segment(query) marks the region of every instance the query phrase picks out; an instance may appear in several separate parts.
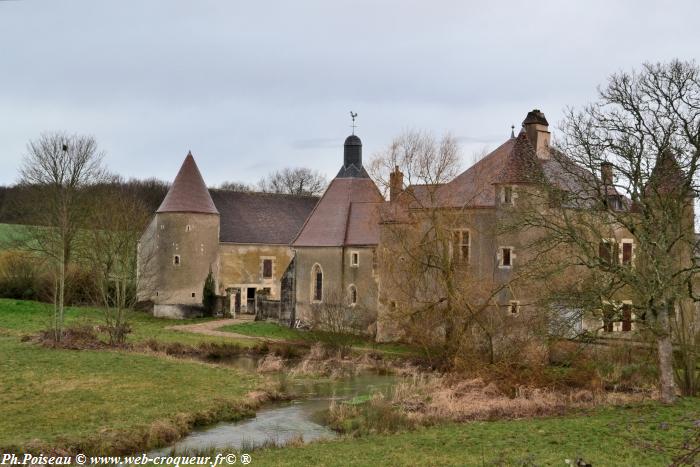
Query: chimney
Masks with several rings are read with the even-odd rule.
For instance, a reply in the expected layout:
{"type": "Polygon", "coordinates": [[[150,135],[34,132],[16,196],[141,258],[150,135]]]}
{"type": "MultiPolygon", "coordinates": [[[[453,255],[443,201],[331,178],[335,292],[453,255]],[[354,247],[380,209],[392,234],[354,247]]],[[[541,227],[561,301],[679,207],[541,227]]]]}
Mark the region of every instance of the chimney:
{"type": "Polygon", "coordinates": [[[603,184],[607,186],[613,186],[613,164],[609,162],[601,162],[601,179],[603,184]]]}
{"type": "Polygon", "coordinates": [[[549,144],[550,146],[550,133],[548,130],[548,123],[543,112],[538,109],[534,109],[528,113],[522,124],[530,142],[535,150],[537,157],[543,160],[548,160],[550,157],[549,144]]]}
{"type": "Polygon", "coordinates": [[[403,173],[399,170],[399,166],[397,164],[394,171],[390,173],[390,179],[389,183],[390,187],[390,201],[395,201],[402,192],[403,190],[403,173]]]}

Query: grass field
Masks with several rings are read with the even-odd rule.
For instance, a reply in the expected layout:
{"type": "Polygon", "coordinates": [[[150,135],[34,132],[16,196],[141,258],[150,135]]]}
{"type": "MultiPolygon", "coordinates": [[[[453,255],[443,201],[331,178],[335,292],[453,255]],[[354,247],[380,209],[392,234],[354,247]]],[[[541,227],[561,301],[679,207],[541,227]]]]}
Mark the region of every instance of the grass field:
{"type": "MultiPolygon", "coordinates": [[[[228,368],[128,352],[104,350],[60,350],[44,348],[32,342],[21,342],[20,336],[47,328],[51,309],[49,305],[29,301],[0,300],[0,385],[0,447],[22,446],[33,440],[51,444],[58,441],[71,443],[86,439],[104,430],[128,433],[148,433],[153,422],[170,420],[178,414],[208,414],[216,419],[234,415],[225,411],[242,405],[245,394],[262,384],[262,380],[255,374],[228,368]]],[[[132,321],[135,330],[133,340],[152,338],[165,341],[188,340],[191,336],[164,329],[169,322],[152,318],[144,314],[136,314],[132,321]]],[[[68,308],[66,322],[99,322],[99,311],[87,308],[68,308]]],[[[208,337],[192,335],[192,344],[208,337]]]]}
{"type": "Polygon", "coordinates": [[[21,343],[15,336],[2,336],[0,340],[0,373],[5,376],[0,380],[0,447],[22,446],[35,438],[50,444],[58,439],[81,440],[105,429],[130,431],[135,429],[147,431],[152,422],[170,418],[179,413],[204,412],[214,410],[224,402],[237,403],[260,382],[254,375],[229,369],[130,353],[107,351],[77,351],[48,349],[29,343],[21,343]]]}
{"type": "MultiPolygon", "coordinates": [[[[260,376],[246,371],[166,357],[113,350],[59,350],[44,348],[33,342],[22,342],[22,336],[47,328],[52,306],[35,302],[0,300],[0,451],[31,446],[60,446],[114,455],[138,446],[138,451],[164,442],[183,431],[183,426],[196,420],[203,422],[240,416],[245,393],[264,384],[260,376]]],[[[596,466],[646,466],[669,465],[673,454],[666,447],[677,446],[693,427],[700,425],[700,399],[688,398],[669,408],[652,403],[638,406],[599,409],[562,417],[440,425],[392,435],[374,435],[279,449],[266,449],[252,452],[253,465],[333,466],[384,465],[566,465],[564,460],[580,457],[596,466]]],[[[151,338],[167,342],[177,341],[195,343],[218,338],[176,332],[165,328],[173,322],[138,313],[131,318],[134,332],[130,339],[135,342],[151,338]]],[[[299,332],[267,323],[251,323],[245,326],[233,326],[231,331],[295,340],[299,332]]],[[[99,310],[73,307],[67,310],[67,322],[99,323],[99,310]]]]}
{"type": "MultiPolygon", "coordinates": [[[[202,342],[223,342],[234,343],[245,346],[255,345],[250,339],[240,339],[209,336],[171,330],[167,327],[183,322],[156,318],[144,312],[131,312],[129,318],[133,331],[128,338],[129,342],[139,342],[148,339],[156,339],[163,342],[180,342],[184,344],[196,344],[202,342]]],[[[18,335],[36,332],[50,328],[51,324],[53,309],[52,305],[38,302],[9,299],[0,299],[0,328],[18,335]]],[[[67,307],[65,311],[65,321],[67,325],[76,323],[91,324],[100,324],[103,320],[100,310],[88,307],[67,307]]],[[[187,320],[188,324],[206,321],[208,318],[187,320]]]]}
{"type": "Polygon", "coordinates": [[[409,465],[502,466],[566,466],[565,459],[581,458],[595,466],[661,466],[670,464],[673,450],[664,453],[659,447],[680,445],[687,429],[700,419],[700,399],[685,399],[675,406],[665,407],[651,403],[644,406],[597,410],[589,413],[543,419],[468,423],[443,425],[405,433],[319,443],[305,446],[265,450],[252,453],[253,465],[298,466],[316,465],[333,466],[409,465]]]}
{"type": "MultiPolygon", "coordinates": [[[[250,336],[261,337],[284,340],[295,342],[324,342],[338,340],[330,334],[326,332],[293,329],[270,322],[256,321],[229,325],[219,328],[220,331],[230,332],[250,336]]],[[[417,350],[408,346],[396,343],[377,343],[370,339],[360,336],[353,336],[344,336],[343,339],[347,339],[348,344],[360,349],[371,349],[383,352],[404,355],[414,354],[417,350]]]]}

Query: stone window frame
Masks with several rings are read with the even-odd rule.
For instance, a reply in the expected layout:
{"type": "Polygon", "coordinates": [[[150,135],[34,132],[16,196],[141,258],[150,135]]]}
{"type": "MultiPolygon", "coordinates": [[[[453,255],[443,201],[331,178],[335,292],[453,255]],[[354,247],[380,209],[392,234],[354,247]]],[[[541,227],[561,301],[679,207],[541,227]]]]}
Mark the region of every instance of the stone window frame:
{"type": "Polygon", "coordinates": [[[619,266],[622,258],[621,253],[620,243],[618,243],[617,239],[613,237],[607,238],[602,238],[598,244],[598,258],[602,266],[612,267],[619,266]],[[606,261],[602,254],[603,250],[602,249],[603,245],[607,245],[609,249],[605,255],[609,257],[609,261],[606,261]]]}
{"type": "Polygon", "coordinates": [[[348,287],[348,306],[353,307],[357,305],[359,296],[356,285],[351,283],[348,287]]]}
{"type": "Polygon", "coordinates": [[[270,281],[274,280],[275,275],[276,263],[276,256],[260,256],[260,279],[263,281],[270,281]],[[264,270],[265,269],[264,265],[267,260],[271,261],[271,274],[269,277],[265,277],[264,270]]]}
{"type": "Polygon", "coordinates": [[[176,266],[180,266],[182,263],[181,259],[181,255],[177,254],[175,255],[173,255],[173,265],[176,266]]]}
{"type": "Polygon", "coordinates": [[[451,247],[452,249],[451,256],[453,259],[457,259],[457,263],[470,264],[471,255],[472,251],[471,244],[472,237],[471,230],[466,228],[459,229],[453,229],[453,241],[451,247]],[[463,248],[465,245],[467,250],[466,261],[463,254],[464,253],[463,248]],[[468,238],[467,243],[463,243],[464,239],[464,233],[466,233],[468,238]],[[458,234],[458,241],[454,241],[454,236],[458,234]],[[457,250],[455,253],[455,247],[457,250]]]}
{"type": "Polygon", "coordinates": [[[324,294],[323,292],[324,280],[324,274],[322,266],[318,263],[315,263],[311,269],[310,294],[310,299],[311,303],[322,303],[324,294]],[[317,299],[317,274],[319,271],[321,274],[321,286],[319,292],[320,298],[317,299]]]}
{"type": "Polygon", "coordinates": [[[359,268],[360,260],[360,254],[359,250],[351,250],[350,255],[350,266],[354,268],[359,268]]]}
{"type": "Polygon", "coordinates": [[[635,243],[633,238],[622,238],[619,243],[620,243],[619,256],[619,264],[622,266],[628,266],[634,269],[635,255],[636,257],[635,247],[635,243]],[[630,260],[629,264],[624,262],[624,248],[626,244],[631,245],[630,260]]]}
{"type": "Polygon", "coordinates": [[[500,246],[498,250],[497,255],[498,265],[499,269],[512,269],[514,262],[515,257],[514,252],[514,247],[510,246],[500,246]],[[504,250],[509,250],[509,265],[504,264],[504,253],[503,255],[504,250]]]}
{"type": "Polygon", "coordinates": [[[521,309],[521,305],[519,300],[509,300],[508,305],[508,313],[512,316],[516,316],[520,314],[521,309]],[[513,312],[513,306],[515,306],[515,312],[513,312]]]}
{"type": "Polygon", "coordinates": [[[500,191],[500,200],[502,205],[513,206],[515,203],[515,187],[512,185],[504,185],[500,191]]]}
{"type": "Polygon", "coordinates": [[[187,224],[185,230],[187,232],[191,232],[193,230],[191,225],[189,224],[187,224]]]}

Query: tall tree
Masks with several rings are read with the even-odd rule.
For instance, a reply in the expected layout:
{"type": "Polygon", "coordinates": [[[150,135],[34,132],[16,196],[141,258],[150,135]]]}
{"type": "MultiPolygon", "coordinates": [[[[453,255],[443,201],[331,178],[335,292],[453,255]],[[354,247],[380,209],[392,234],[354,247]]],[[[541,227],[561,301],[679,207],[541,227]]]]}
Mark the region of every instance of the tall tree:
{"type": "Polygon", "coordinates": [[[652,336],[657,347],[660,396],[662,401],[669,403],[675,400],[671,322],[676,319],[677,312],[697,300],[694,287],[699,265],[693,259],[695,242],[693,206],[698,187],[698,164],[700,160],[700,71],[696,64],[677,60],[663,64],[645,64],[641,70],[611,75],[606,86],[600,89],[598,100],[580,110],[568,109],[561,129],[563,135],[549,165],[558,167],[552,178],[563,183],[546,183],[531,195],[529,210],[524,199],[519,201],[522,217],[512,225],[518,230],[535,229],[542,233],[530,247],[543,252],[560,252],[556,255],[544,255],[552,268],[577,270],[578,284],[554,291],[553,300],[560,303],[577,303],[581,310],[600,310],[602,321],[610,331],[613,321],[633,322],[652,336]],[[631,299],[633,311],[623,305],[622,299],[631,299]],[[624,237],[632,242],[626,247],[624,237]]]}
{"type": "Polygon", "coordinates": [[[89,136],[71,135],[63,133],[47,133],[28,143],[27,152],[22,164],[20,184],[31,189],[32,202],[27,202],[27,216],[33,225],[28,230],[30,239],[24,244],[27,248],[37,251],[49,260],[56,275],[54,295],[54,337],[57,341],[61,339],[63,330],[64,306],[67,267],[71,259],[80,228],[86,224],[89,211],[86,207],[89,197],[88,187],[102,181],[104,174],[102,163],[103,154],[99,151],[95,139],[89,136]]]}
{"type": "MultiPolygon", "coordinates": [[[[434,352],[440,363],[448,367],[463,364],[465,360],[493,363],[499,358],[496,347],[512,329],[507,311],[498,304],[498,297],[527,270],[520,267],[510,280],[499,281],[470,267],[470,256],[475,256],[470,247],[469,233],[488,236],[479,217],[483,210],[468,209],[473,199],[467,199],[459,205],[446,203],[443,188],[458,173],[460,162],[458,147],[455,140],[448,135],[439,140],[425,132],[409,131],[396,138],[385,151],[378,154],[370,164],[370,174],[386,192],[392,192],[391,201],[383,213],[382,238],[378,261],[382,283],[381,300],[386,304],[385,326],[397,334],[434,352]],[[409,183],[403,187],[403,177],[409,183]]],[[[508,345],[500,345],[500,350],[506,349],[508,345]]]]}
{"type": "Polygon", "coordinates": [[[284,169],[272,172],[258,182],[258,189],[263,192],[274,193],[317,196],[322,194],[328,184],[326,177],[319,172],[306,168],[284,168],[284,169]]]}
{"type": "Polygon", "coordinates": [[[152,213],[138,194],[133,192],[130,186],[116,181],[91,189],[90,218],[79,238],[77,253],[82,263],[90,268],[95,283],[93,302],[102,310],[111,345],[123,345],[130,330],[128,319],[129,312],[133,310],[137,300],[136,292],[138,285],[152,279],[147,276],[148,266],[152,258],[145,254],[139,254],[139,241],[152,213]]]}

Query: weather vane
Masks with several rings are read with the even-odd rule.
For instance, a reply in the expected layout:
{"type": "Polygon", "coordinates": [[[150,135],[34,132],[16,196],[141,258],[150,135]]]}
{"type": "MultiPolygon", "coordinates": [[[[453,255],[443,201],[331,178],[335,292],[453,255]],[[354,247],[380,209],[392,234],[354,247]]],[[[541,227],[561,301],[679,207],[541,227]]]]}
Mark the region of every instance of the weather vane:
{"type": "Polygon", "coordinates": [[[358,114],[352,111],[350,111],[350,113],[352,121],[352,133],[354,136],[355,128],[358,126],[355,124],[355,120],[358,115],[358,114]]]}

